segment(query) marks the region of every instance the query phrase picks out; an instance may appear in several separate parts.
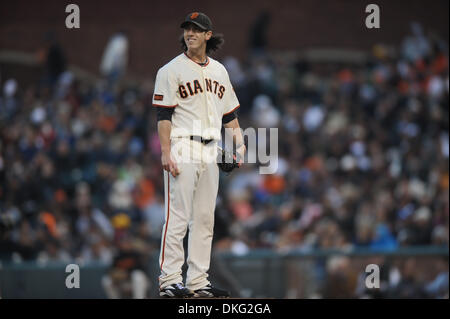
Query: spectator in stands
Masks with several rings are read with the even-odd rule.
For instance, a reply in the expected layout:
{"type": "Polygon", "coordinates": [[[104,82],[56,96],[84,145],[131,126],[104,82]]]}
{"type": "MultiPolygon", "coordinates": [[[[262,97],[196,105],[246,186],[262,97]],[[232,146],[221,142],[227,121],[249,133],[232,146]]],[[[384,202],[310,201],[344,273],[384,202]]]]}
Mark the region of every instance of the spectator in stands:
{"type": "Polygon", "coordinates": [[[58,40],[56,34],[52,31],[50,31],[45,34],[43,47],[37,52],[37,56],[38,60],[44,67],[44,74],[42,84],[47,87],[51,88],[55,85],[58,80],[60,75],[67,69],[67,59],[65,54],[58,40]]]}
{"type": "Polygon", "coordinates": [[[119,31],[111,36],[105,48],[101,62],[100,67],[100,71],[106,80],[107,85],[105,90],[111,91],[111,90],[115,91],[117,87],[116,86],[118,82],[125,75],[128,62],[129,48],[129,41],[127,35],[124,31],[119,31]]]}

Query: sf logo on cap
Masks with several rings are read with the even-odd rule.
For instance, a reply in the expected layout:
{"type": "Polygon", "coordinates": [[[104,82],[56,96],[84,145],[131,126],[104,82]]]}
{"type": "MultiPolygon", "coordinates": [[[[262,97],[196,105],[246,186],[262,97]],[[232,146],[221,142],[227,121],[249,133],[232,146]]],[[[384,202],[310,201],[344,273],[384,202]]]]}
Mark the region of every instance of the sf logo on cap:
{"type": "Polygon", "coordinates": [[[190,18],[192,19],[196,19],[198,17],[199,13],[197,12],[195,12],[191,14],[190,18]]]}

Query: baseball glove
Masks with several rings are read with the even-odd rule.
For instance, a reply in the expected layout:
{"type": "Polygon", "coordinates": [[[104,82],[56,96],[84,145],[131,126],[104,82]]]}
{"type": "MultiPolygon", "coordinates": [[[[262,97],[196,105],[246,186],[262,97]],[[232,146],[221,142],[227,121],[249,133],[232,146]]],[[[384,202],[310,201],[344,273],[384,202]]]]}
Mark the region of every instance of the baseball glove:
{"type": "Polygon", "coordinates": [[[235,169],[235,168],[239,168],[241,164],[240,164],[238,159],[235,153],[230,152],[218,147],[217,162],[218,167],[219,166],[220,170],[224,172],[229,173],[235,169]]]}

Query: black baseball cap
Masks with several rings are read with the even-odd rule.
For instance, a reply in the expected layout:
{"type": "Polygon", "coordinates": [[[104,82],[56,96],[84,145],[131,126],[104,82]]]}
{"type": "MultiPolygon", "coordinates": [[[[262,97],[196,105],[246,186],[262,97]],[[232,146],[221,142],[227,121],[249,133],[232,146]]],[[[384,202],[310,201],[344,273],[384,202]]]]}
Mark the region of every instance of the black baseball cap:
{"type": "Polygon", "coordinates": [[[184,28],[187,24],[192,23],[199,27],[200,28],[206,31],[208,31],[212,30],[212,23],[209,17],[203,13],[199,12],[194,12],[187,15],[184,21],[179,27],[184,28]]]}

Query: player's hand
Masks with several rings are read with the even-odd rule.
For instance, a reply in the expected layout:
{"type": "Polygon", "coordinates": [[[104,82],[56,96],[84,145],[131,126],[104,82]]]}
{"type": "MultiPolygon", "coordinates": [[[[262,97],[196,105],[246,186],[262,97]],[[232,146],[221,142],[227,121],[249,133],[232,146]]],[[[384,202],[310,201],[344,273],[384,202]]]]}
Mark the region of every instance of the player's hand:
{"type": "Polygon", "coordinates": [[[246,150],[246,146],[244,144],[242,145],[238,148],[237,147],[236,152],[239,156],[239,161],[238,163],[240,167],[244,162],[244,158],[246,150]]]}
{"type": "Polygon", "coordinates": [[[175,177],[180,174],[179,168],[178,167],[176,163],[173,159],[170,153],[163,153],[161,159],[163,169],[171,173],[173,177],[175,177]]]}

